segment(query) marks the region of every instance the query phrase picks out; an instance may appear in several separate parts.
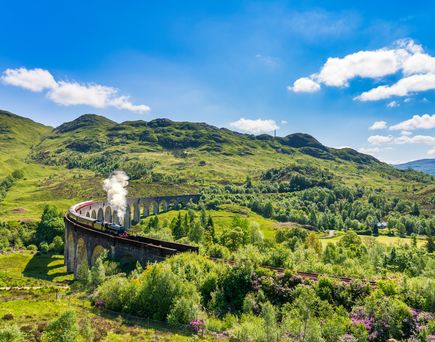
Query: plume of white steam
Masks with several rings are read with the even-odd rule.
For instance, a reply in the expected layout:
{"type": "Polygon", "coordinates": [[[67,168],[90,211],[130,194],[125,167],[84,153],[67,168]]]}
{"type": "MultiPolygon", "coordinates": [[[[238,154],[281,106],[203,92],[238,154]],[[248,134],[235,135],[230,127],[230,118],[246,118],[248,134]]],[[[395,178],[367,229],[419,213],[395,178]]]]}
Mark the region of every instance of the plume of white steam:
{"type": "Polygon", "coordinates": [[[103,188],[107,193],[107,200],[113,211],[116,210],[120,221],[122,220],[125,214],[127,205],[127,194],[128,192],[126,188],[128,184],[129,177],[125,172],[120,170],[116,170],[106,179],[105,179],[103,184],[103,188]]]}

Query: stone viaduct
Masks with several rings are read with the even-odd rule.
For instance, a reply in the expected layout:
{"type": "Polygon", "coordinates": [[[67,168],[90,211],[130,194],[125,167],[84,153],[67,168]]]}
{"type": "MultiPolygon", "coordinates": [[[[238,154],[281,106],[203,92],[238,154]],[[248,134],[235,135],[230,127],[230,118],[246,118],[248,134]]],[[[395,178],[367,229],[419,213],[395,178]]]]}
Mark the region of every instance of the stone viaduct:
{"type": "Polygon", "coordinates": [[[125,237],[116,236],[95,227],[99,223],[114,223],[129,228],[139,222],[141,218],[175,209],[185,208],[189,202],[198,202],[201,195],[184,195],[180,196],[165,196],[129,199],[124,217],[120,219],[117,212],[107,203],[86,202],[72,207],[64,217],[65,225],[65,240],[64,257],[68,272],[74,272],[75,277],[81,264],[86,262],[90,268],[102,252],[107,251],[110,257],[114,259],[130,258],[137,261],[144,267],[149,263],[160,261],[171,255],[181,252],[188,251],[198,252],[198,247],[155,239],[129,235],[125,237]]]}

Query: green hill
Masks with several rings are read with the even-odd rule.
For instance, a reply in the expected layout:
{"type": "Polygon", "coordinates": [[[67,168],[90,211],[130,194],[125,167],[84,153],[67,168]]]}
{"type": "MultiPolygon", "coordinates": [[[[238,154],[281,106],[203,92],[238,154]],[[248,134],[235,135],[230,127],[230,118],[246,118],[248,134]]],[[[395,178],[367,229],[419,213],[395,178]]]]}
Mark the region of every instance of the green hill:
{"type": "Polygon", "coordinates": [[[412,169],[418,171],[427,173],[432,175],[435,176],[435,159],[420,159],[422,160],[417,160],[401,164],[395,165],[394,166],[399,169],[403,170],[412,169]]]}
{"type": "Polygon", "coordinates": [[[218,128],[205,123],[177,122],[166,119],[156,119],[148,122],[139,120],[117,123],[102,116],[87,114],[53,129],[7,112],[0,113],[2,164],[0,177],[5,177],[17,169],[22,169],[25,175],[24,179],[17,181],[0,204],[0,213],[8,217],[36,217],[45,203],[54,203],[64,208],[77,200],[102,197],[101,182],[113,169],[123,168],[131,176],[130,196],[138,196],[198,191],[208,184],[242,184],[248,176],[259,181],[268,170],[275,169],[331,175],[335,181],[347,185],[367,186],[400,196],[420,201],[428,207],[435,188],[433,177],[414,171],[401,171],[372,157],[348,148],[342,149],[329,148],[308,134],[297,133],[282,137],[273,137],[265,134],[256,136],[234,132],[225,128],[218,128]]]}
{"type": "Polygon", "coordinates": [[[42,137],[52,131],[52,128],[35,122],[31,120],[6,111],[0,110],[0,177],[1,177],[11,172],[15,169],[23,165],[25,159],[29,153],[32,146],[39,143],[42,137]]]}

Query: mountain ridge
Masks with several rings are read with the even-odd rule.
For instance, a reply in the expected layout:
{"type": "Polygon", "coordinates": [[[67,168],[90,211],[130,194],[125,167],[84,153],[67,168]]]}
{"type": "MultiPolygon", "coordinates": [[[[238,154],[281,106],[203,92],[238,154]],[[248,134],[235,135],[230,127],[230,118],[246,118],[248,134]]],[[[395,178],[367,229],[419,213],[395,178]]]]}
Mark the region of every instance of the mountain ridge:
{"type": "MultiPolygon", "coordinates": [[[[159,118],[148,121],[139,120],[117,123],[103,116],[92,114],[84,114],[69,122],[66,122],[54,129],[48,140],[55,140],[62,136],[68,140],[68,135],[71,141],[65,145],[68,149],[78,152],[97,152],[103,150],[110,145],[110,141],[117,142],[123,144],[139,141],[150,148],[156,150],[162,149],[171,150],[176,150],[192,148],[200,149],[211,152],[221,152],[225,154],[238,154],[243,155],[252,153],[251,148],[271,148],[280,153],[292,153],[296,150],[304,154],[321,159],[333,160],[337,158],[355,162],[360,164],[371,163],[377,164],[382,163],[374,157],[360,153],[352,149],[336,149],[325,146],[312,136],[305,133],[294,133],[281,137],[274,137],[267,134],[255,135],[242,133],[223,128],[216,127],[203,122],[172,121],[166,118],[159,118]],[[81,137],[79,144],[76,137],[87,132],[91,133],[93,139],[88,135],[81,137]],[[225,148],[225,144],[233,145],[232,148],[225,148]]],[[[39,147],[44,148],[43,142],[39,147]]]]}
{"type": "Polygon", "coordinates": [[[435,176],[435,158],[424,158],[426,159],[422,159],[406,162],[407,163],[396,164],[393,166],[401,170],[411,169],[422,172],[430,174],[434,176],[435,176]]]}

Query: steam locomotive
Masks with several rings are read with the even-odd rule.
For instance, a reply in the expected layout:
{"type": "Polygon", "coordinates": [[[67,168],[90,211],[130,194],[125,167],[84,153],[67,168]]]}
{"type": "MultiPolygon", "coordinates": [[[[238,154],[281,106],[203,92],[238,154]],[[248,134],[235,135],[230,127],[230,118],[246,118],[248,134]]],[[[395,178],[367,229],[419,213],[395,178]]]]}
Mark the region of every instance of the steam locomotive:
{"type": "Polygon", "coordinates": [[[75,205],[70,208],[67,213],[66,216],[69,220],[79,224],[83,226],[108,233],[117,236],[127,236],[127,229],[123,226],[116,224],[98,220],[93,218],[88,217],[80,214],[80,210],[84,208],[93,204],[92,200],[91,201],[83,202],[75,205]]]}

